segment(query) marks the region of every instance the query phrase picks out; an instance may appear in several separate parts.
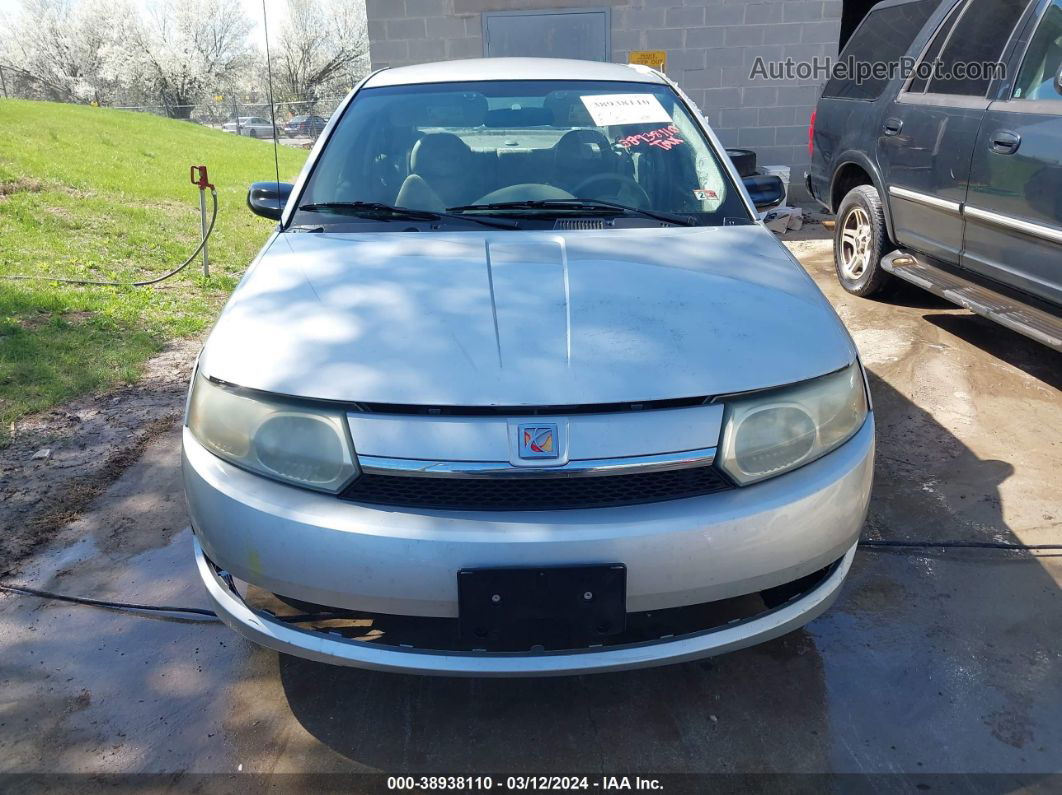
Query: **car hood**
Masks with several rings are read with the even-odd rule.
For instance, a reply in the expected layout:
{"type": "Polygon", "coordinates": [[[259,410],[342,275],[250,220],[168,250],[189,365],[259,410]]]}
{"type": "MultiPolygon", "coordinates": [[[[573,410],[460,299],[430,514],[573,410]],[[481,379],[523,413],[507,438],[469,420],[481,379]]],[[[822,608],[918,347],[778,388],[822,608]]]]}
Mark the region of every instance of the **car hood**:
{"type": "Polygon", "coordinates": [[[856,352],[849,335],[814,283],[771,233],[759,225],[557,232],[511,231],[346,234],[285,232],[276,236],[252,266],[218,320],[199,363],[205,375],[245,387],[303,397],[344,401],[451,406],[529,406],[632,402],[723,394],[785,384],[833,371],[855,361],[856,352]]]}

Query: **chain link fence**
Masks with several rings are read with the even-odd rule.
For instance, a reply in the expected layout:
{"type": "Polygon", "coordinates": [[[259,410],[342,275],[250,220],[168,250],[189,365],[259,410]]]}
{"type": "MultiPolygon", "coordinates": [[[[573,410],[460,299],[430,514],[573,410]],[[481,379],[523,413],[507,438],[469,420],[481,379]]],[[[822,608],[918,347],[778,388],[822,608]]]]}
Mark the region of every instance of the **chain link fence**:
{"type": "MultiPolygon", "coordinates": [[[[166,117],[179,118],[226,132],[256,138],[272,140],[273,134],[270,103],[254,97],[241,98],[218,95],[211,100],[192,104],[174,105],[114,105],[114,109],[155,114],[166,117]]],[[[311,147],[345,96],[338,95],[301,100],[274,102],[273,107],[277,136],[280,143],[298,147],[311,147]]]]}

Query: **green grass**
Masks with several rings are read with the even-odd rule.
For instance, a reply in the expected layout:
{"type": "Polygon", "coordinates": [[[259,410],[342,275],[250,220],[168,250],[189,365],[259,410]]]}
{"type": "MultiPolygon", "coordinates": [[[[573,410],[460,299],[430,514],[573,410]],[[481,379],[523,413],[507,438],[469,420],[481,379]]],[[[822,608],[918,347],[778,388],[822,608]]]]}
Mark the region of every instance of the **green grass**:
{"type": "MultiPolygon", "coordinates": [[[[206,328],[271,230],[273,222],[253,216],[244,203],[249,183],[273,176],[272,145],[191,124],[132,112],[40,102],[0,99],[0,274],[34,274],[131,282],[161,274],[183,261],[199,242],[198,190],[189,182],[189,165],[205,163],[218,190],[219,214],[210,242],[211,278],[204,279],[199,260],[160,288],[78,287],[49,282],[0,281],[0,441],[3,445],[12,421],[82,394],[136,381],[144,361],[171,339],[197,334],[206,328]]],[[[305,159],[306,151],[280,146],[280,179],[294,179],[305,159]]]]}

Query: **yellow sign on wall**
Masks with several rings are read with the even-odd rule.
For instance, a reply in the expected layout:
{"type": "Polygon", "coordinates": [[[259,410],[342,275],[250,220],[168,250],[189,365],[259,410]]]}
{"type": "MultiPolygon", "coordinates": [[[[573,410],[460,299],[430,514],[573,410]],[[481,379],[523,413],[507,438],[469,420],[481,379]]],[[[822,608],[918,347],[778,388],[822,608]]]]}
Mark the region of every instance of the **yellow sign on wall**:
{"type": "Polygon", "coordinates": [[[660,71],[665,71],[666,67],[666,51],[658,50],[647,51],[630,51],[628,58],[628,64],[636,64],[645,65],[660,71]]]}

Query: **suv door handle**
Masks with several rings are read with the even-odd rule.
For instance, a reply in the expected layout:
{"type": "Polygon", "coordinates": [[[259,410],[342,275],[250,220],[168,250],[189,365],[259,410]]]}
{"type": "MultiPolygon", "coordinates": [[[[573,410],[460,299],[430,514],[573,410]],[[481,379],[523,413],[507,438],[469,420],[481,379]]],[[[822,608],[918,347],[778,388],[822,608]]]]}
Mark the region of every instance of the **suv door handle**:
{"type": "Polygon", "coordinates": [[[904,120],[896,118],[888,118],[884,120],[882,129],[885,135],[891,136],[896,135],[902,130],[904,120]]]}
{"type": "Polygon", "coordinates": [[[1005,130],[995,131],[991,138],[990,148],[992,152],[1000,154],[1012,154],[1016,152],[1020,146],[1021,138],[1019,134],[1005,130]]]}

